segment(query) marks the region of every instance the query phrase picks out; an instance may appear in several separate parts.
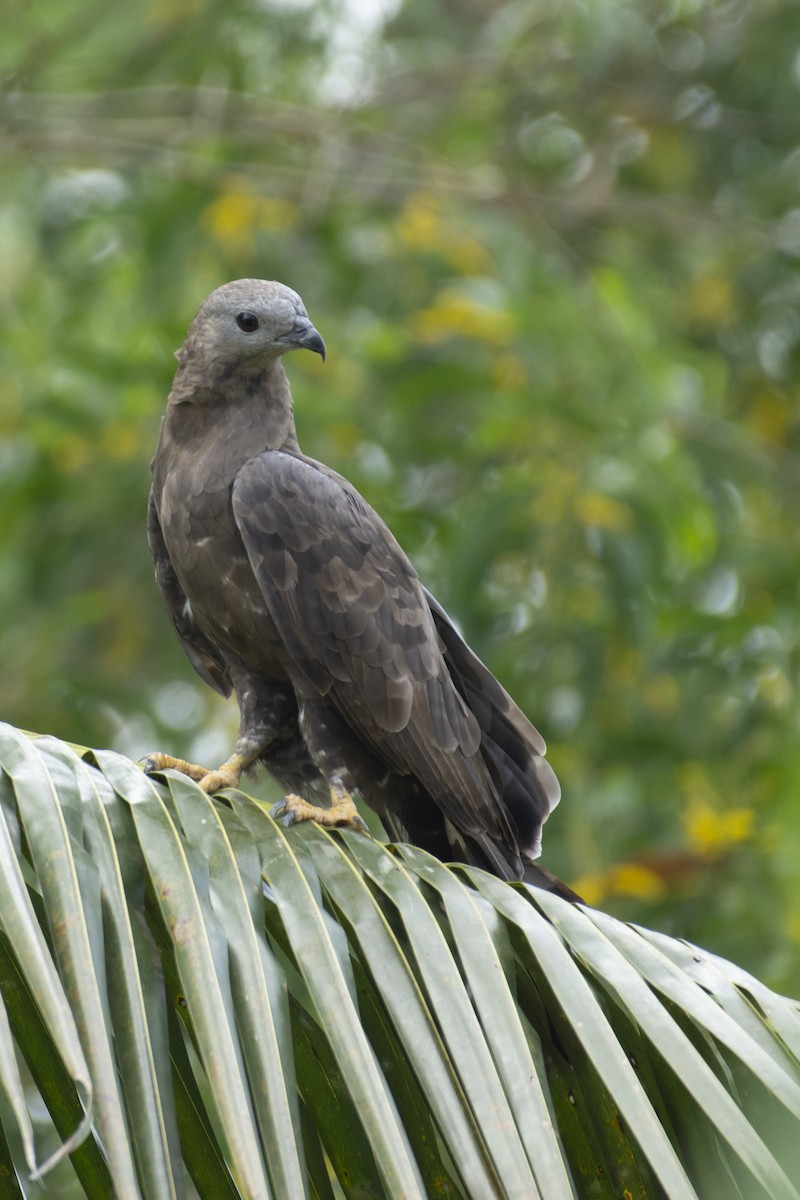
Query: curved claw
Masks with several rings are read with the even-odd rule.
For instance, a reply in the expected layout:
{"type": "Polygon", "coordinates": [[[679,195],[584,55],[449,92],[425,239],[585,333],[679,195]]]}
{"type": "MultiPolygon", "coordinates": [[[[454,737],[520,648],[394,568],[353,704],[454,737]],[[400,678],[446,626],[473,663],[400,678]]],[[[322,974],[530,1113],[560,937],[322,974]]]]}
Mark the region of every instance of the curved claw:
{"type": "Polygon", "coordinates": [[[175,770],[199,783],[211,773],[209,769],[160,752],[153,752],[144,759],[143,769],[145,774],[150,775],[162,772],[169,769],[175,770]]]}
{"type": "Polygon", "coordinates": [[[163,753],[155,752],[147,757],[144,763],[144,772],[149,775],[171,769],[179,772],[196,782],[205,793],[212,794],[225,788],[238,788],[243,768],[246,762],[240,755],[235,754],[217,769],[209,769],[163,753]]]}
{"type": "Polygon", "coordinates": [[[282,823],[286,829],[299,822],[310,819],[315,819],[312,811],[318,811],[299,796],[289,793],[270,808],[270,816],[276,820],[282,819],[282,823]]]}
{"type": "Polygon", "coordinates": [[[297,795],[289,794],[272,806],[269,813],[275,820],[282,819],[282,824],[287,828],[305,821],[311,820],[325,827],[348,827],[361,832],[369,833],[368,827],[357,811],[351,796],[342,789],[331,789],[332,804],[330,808],[313,805],[297,795]]]}

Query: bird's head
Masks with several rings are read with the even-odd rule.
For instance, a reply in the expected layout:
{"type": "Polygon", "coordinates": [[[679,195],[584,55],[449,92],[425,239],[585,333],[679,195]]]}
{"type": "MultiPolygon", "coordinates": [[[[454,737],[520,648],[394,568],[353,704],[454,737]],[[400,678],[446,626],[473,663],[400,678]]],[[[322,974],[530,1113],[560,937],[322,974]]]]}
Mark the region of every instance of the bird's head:
{"type": "Polygon", "coordinates": [[[223,285],[211,293],[203,303],[190,327],[184,346],[177,356],[182,364],[189,355],[203,361],[204,366],[221,368],[249,364],[255,369],[266,367],[289,350],[303,348],[316,352],[325,360],[325,343],[310,321],[300,295],[279,282],[254,279],[242,279],[223,285]]]}

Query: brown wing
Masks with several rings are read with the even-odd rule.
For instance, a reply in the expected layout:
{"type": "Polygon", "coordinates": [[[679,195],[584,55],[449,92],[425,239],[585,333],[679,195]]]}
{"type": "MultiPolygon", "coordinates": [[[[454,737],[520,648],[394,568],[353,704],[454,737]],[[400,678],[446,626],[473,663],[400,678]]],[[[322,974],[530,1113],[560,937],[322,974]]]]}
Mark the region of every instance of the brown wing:
{"type": "Polygon", "coordinates": [[[297,684],[310,695],[328,695],[358,736],[393,769],[414,775],[455,825],[466,832],[488,837],[516,853],[516,840],[480,753],[481,729],[450,677],[429,605],[412,565],[380,518],[344,480],[314,463],[280,452],[267,452],[249,461],[238,474],[233,489],[234,514],[267,606],[293,661],[297,684]]]}
{"type": "Polygon", "coordinates": [[[516,826],[520,848],[532,859],[541,853],[541,837],[543,824],[560,799],[560,787],[554,771],[544,757],[546,746],[544,739],[489,670],[465,642],[438,601],[425,589],[425,594],[444,648],[445,659],[452,678],[478,722],[481,730],[481,750],[503,802],[510,812],[516,826]]]}
{"type": "Polygon", "coordinates": [[[195,670],[204,681],[226,698],[231,694],[232,686],[222,657],[214,646],[197,627],[193,619],[191,607],[181,587],[169,556],[163,535],[154,490],[151,489],[148,508],[148,539],[154,563],[156,578],[174,627],[185,652],[195,670]]]}

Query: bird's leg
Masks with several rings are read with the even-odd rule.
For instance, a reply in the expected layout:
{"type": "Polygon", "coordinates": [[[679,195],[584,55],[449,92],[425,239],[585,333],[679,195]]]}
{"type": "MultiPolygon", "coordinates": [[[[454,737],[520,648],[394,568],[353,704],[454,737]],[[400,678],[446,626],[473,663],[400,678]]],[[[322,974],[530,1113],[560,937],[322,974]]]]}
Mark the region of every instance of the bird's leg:
{"type": "Polygon", "coordinates": [[[197,782],[204,792],[211,794],[224,788],[238,788],[243,772],[260,758],[271,744],[280,738],[291,712],[287,713],[287,701],[270,685],[263,683],[240,668],[234,666],[230,672],[240,709],[240,726],[233,752],[218,768],[212,769],[193,764],[166,754],[156,753],[149,755],[144,766],[145,773],[149,774],[169,769],[177,770],[197,782]]]}
{"type": "Polygon", "coordinates": [[[238,788],[243,771],[258,757],[258,752],[250,756],[235,751],[228,759],[216,769],[208,772],[199,782],[200,789],[208,794],[212,794],[224,788],[238,788]]]}
{"type": "Polygon", "coordinates": [[[225,788],[238,788],[242,774],[263,752],[264,746],[249,743],[246,748],[234,750],[233,754],[215,770],[190,763],[166,754],[154,753],[147,758],[144,768],[146,774],[150,774],[168,769],[176,770],[196,781],[204,792],[211,794],[225,788]]]}
{"type": "Polygon", "coordinates": [[[289,794],[271,808],[271,815],[275,818],[283,817],[283,823],[286,827],[305,821],[312,820],[324,826],[345,826],[363,832],[369,832],[366,824],[359,814],[351,795],[338,777],[334,777],[329,784],[331,803],[330,807],[325,808],[310,803],[295,794],[289,794]]]}

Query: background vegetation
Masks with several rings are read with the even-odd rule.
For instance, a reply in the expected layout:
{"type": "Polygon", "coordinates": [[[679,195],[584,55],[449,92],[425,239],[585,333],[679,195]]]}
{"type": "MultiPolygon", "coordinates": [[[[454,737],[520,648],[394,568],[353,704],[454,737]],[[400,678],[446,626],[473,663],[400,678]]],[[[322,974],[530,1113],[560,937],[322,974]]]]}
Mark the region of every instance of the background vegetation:
{"type": "Polygon", "coordinates": [[[707,946],[795,994],[800,993],[800,702],[798,698],[798,338],[800,334],[800,5],[783,0],[441,2],[83,2],[10,0],[0,50],[0,305],[3,330],[0,381],[0,653],[4,720],[140,757],[155,747],[213,762],[227,751],[236,716],[195,679],[170,629],[153,581],[144,532],[148,466],[179,343],[201,298],[221,281],[245,275],[279,278],[298,289],[330,348],[326,366],[300,354],[289,360],[303,448],[349,476],[390,523],[434,592],[547,737],[565,798],[546,829],[544,861],[607,910],[707,946]]]}

